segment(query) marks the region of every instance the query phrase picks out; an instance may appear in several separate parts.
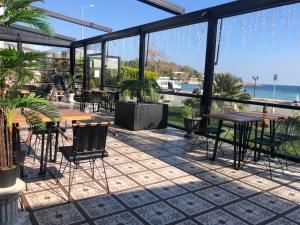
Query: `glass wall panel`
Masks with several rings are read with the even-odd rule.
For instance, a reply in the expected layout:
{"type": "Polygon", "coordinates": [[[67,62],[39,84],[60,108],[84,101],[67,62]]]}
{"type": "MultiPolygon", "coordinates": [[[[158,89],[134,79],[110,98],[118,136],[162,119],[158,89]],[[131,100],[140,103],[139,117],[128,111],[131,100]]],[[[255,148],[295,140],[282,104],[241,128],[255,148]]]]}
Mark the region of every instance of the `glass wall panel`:
{"type": "Polygon", "coordinates": [[[87,72],[88,74],[87,79],[88,77],[88,88],[93,90],[96,89],[100,89],[101,87],[101,56],[102,58],[101,49],[101,43],[96,43],[87,46],[88,70],[87,72]]]}
{"type": "Polygon", "coordinates": [[[137,79],[138,77],[139,52],[139,36],[131,37],[117,40],[109,41],[107,44],[107,55],[105,64],[106,66],[106,85],[110,86],[114,86],[123,79],[127,79],[129,75],[137,79]]]}
{"type": "Polygon", "coordinates": [[[162,90],[178,92],[188,92],[190,93],[197,90],[197,94],[202,92],[202,84],[205,60],[206,39],[207,31],[207,23],[202,23],[193,25],[176,28],[152,33],[146,37],[146,65],[145,70],[151,71],[157,73],[158,77],[158,83],[162,90]]]}
{"type": "Polygon", "coordinates": [[[75,48],[75,70],[76,86],[78,88],[82,88],[83,77],[84,59],[84,48],[82,47],[78,47],[80,48],[75,48]]]}
{"type": "Polygon", "coordinates": [[[0,50],[7,48],[13,48],[17,49],[17,43],[14,42],[0,41],[0,50]]]}
{"type": "Polygon", "coordinates": [[[41,58],[40,61],[44,63],[45,67],[42,69],[36,69],[34,70],[37,77],[37,80],[41,82],[52,82],[53,80],[53,76],[55,75],[59,75],[64,77],[67,83],[70,75],[70,52],[69,48],[54,47],[29,44],[22,44],[22,48],[24,52],[37,52],[44,53],[45,57],[41,58]]]}

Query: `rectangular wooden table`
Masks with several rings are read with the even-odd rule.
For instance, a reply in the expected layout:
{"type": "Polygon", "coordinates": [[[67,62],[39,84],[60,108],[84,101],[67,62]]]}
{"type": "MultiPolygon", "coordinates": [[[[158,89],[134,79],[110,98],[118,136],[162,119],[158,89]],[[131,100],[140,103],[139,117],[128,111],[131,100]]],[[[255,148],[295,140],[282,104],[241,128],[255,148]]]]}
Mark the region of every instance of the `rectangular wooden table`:
{"type": "MultiPolygon", "coordinates": [[[[73,109],[58,109],[58,117],[57,126],[59,126],[59,123],[62,122],[73,121],[71,122],[85,120],[89,120],[93,118],[94,117],[90,114],[73,109]]],[[[45,134],[42,134],[42,145],[41,149],[40,166],[40,175],[44,175],[46,171],[47,160],[48,154],[48,150],[46,146],[46,151],[45,155],[46,159],[44,161],[44,153],[45,149],[44,145],[45,141],[45,134]]],[[[13,122],[14,124],[25,123],[27,122],[25,117],[20,114],[18,114],[14,117],[13,122]]],[[[56,160],[57,153],[58,149],[58,141],[59,133],[58,129],[57,129],[55,137],[54,160],[53,158],[54,163],[56,160]]],[[[47,122],[51,122],[51,119],[43,115],[41,115],[41,117],[42,121],[47,122]]]]}
{"type": "MultiPolygon", "coordinates": [[[[240,163],[244,157],[244,153],[248,145],[248,140],[249,140],[252,127],[253,123],[263,122],[267,120],[271,121],[272,127],[270,127],[270,134],[273,135],[275,134],[275,121],[279,119],[284,118],[284,116],[271,114],[267,113],[253,112],[227,112],[223,113],[218,113],[204,114],[201,116],[205,117],[219,120],[218,126],[218,130],[214,147],[213,155],[211,160],[215,160],[218,144],[220,140],[220,136],[222,127],[224,121],[230,122],[234,124],[234,135],[233,139],[234,145],[234,168],[236,168],[238,162],[238,167],[240,167],[240,163]],[[237,148],[238,149],[238,161],[237,159],[237,148]],[[236,136],[239,134],[239,137],[236,136]]],[[[263,127],[264,130],[264,124],[263,127]]],[[[262,133],[263,135],[263,130],[262,133]]]]}

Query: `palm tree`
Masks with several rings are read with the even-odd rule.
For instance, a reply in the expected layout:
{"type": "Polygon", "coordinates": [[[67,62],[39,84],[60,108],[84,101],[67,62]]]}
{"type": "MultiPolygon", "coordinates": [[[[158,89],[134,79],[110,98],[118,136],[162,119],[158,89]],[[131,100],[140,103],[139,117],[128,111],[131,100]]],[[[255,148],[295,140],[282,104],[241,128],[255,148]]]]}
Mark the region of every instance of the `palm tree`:
{"type": "MultiPolygon", "coordinates": [[[[30,69],[39,68],[43,66],[39,61],[44,55],[40,53],[27,52],[29,53],[20,52],[13,48],[1,50],[0,53],[0,88],[3,88],[5,84],[5,78],[9,75],[13,74],[15,77],[15,81],[9,89],[7,93],[0,92],[0,166],[0,170],[9,170],[14,168],[13,163],[13,148],[12,144],[13,120],[16,113],[20,113],[32,124],[38,127],[46,127],[39,116],[42,114],[54,121],[57,116],[56,107],[50,104],[47,100],[35,95],[34,93],[27,95],[23,95],[18,92],[18,89],[27,82],[33,78],[34,74],[30,69]]],[[[0,18],[0,23],[9,26],[17,22],[22,22],[33,26],[39,30],[49,35],[53,35],[53,31],[48,23],[43,20],[48,17],[40,10],[31,8],[30,5],[35,2],[42,2],[39,0],[2,0],[0,3],[0,7],[4,7],[4,14],[0,18]]]]}
{"type": "MultiPolygon", "coordinates": [[[[245,92],[243,88],[242,80],[234,75],[230,73],[216,73],[214,76],[213,90],[213,94],[219,97],[223,98],[227,98],[245,100],[250,99],[250,97],[249,93],[245,92]]],[[[224,102],[218,102],[218,105],[222,107],[223,108],[224,106],[224,102]]],[[[235,104],[231,103],[230,102],[231,109],[234,109],[235,104]]],[[[236,106],[240,109],[244,107],[240,104],[236,106]]]]}
{"type": "Polygon", "coordinates": [[[53,30],[50,25],[50,24],[46,22],[47,16],[43,11],[39,9],[33,8],[30,6],[32,3],[39,2],[43,2],[43,0],[2,0],[0,4],[0,7],[4,7],[4,14],[0,16],[0,23],[9,26],[17,22],[21,22],[32,26],[46,34],[50,35],[51,37],[53,34],[53,30]]]}

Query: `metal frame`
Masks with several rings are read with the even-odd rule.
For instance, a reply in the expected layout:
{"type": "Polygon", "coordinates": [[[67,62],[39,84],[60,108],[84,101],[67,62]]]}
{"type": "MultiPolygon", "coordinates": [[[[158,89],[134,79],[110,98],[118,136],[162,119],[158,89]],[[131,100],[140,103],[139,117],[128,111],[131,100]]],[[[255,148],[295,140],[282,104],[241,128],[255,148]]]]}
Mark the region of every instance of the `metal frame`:
{"type": "Polygon", "coordinates": [[[171,1],[161,0],[137,0],[139,1],[146,4],[162,10],[176,15],[181,15],[185,13],[185,8],[170,2],[171,1]]]}
{"type": "Polygon", "coordinates": [[[90,22],[89,22],[79,19],[64,15],[56,12],[50,11],[45,9],[32,6],[31,7],[31,8],[40,10],[46,14],[47,15],[51,17],[69,22],[83,26],[109,33],[112,32],[112,29],[108,27],[90,22]]]}

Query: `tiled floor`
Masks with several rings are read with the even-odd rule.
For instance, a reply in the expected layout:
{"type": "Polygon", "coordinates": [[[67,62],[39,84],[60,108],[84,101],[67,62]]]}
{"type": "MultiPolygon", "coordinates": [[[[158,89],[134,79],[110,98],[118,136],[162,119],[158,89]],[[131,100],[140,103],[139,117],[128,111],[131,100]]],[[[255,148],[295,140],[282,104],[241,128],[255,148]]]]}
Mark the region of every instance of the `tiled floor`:
{"type": "Polygon", "coordinates": [[[33,225],[52,225],[72,224],[77,225],[95,224],[100,225],[133,225],[148,224],[155,225],[172,224],[191,225],[195,224],[214,225],[225,225],[263,224],[276,225],[283,224],[290,225],[300,223],[300,184],[300,166],[290,163],[288,172],[283,173],[278,168],[274,173],[274,180],[271,180],[264,163],[256,164],[247,163],[243,170],[232,170],[232,156],[229,151],[218,154],[217,160],[213,162],[207,159],[206,152],[200,149],[190,152],[186,149],[191,145],[191,140],[184,139],[182,132],[171,128],[163,130],[132,132],[114,128],[118,133],[117,137],[110,135],[107,141],[107,149],[110,154],[105,160],[105,164],[110,192],[106,188],[103,178],[104,173],[101,162],[98,162],[100,175],[97,171],[93,180],[88,164],[82,164],[80,168],[76,170],[71,193],[72,202],[67,204],[68,174],[68,169],[58,184],[54,181],[60,165],[50,162],[47,176],[43,179],[37,176],[39,163],[29,156],[26,161],[28,190],[23,196],[25,207],[29,211],[33,225]]]}

